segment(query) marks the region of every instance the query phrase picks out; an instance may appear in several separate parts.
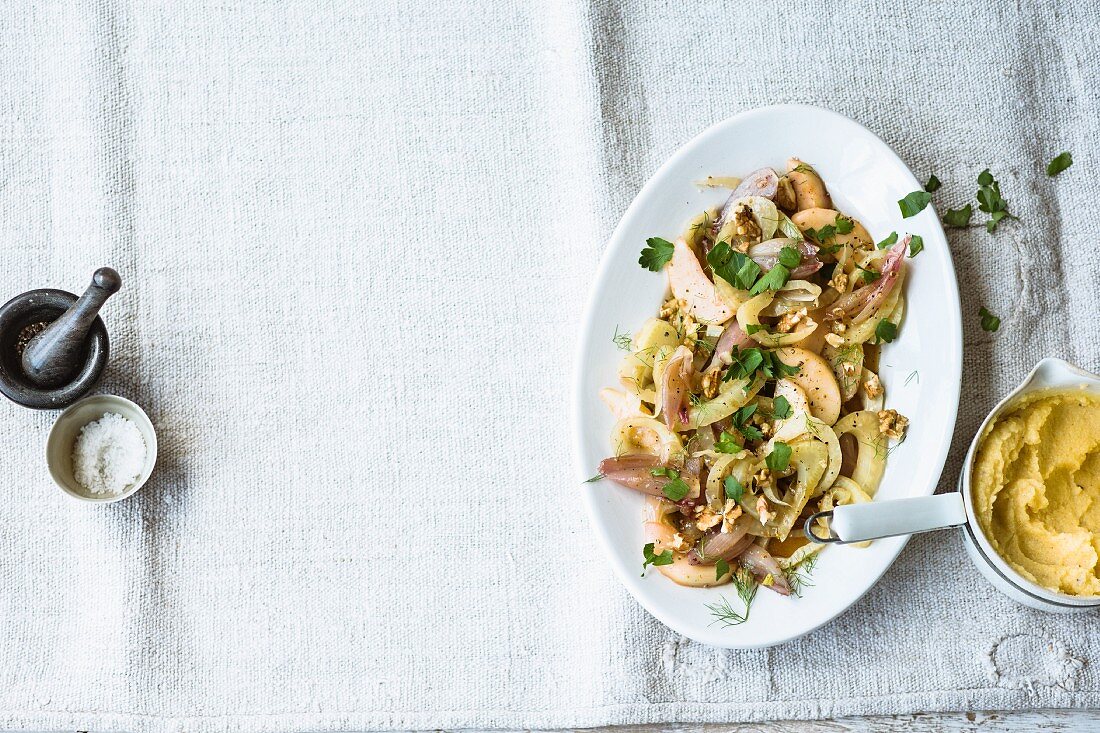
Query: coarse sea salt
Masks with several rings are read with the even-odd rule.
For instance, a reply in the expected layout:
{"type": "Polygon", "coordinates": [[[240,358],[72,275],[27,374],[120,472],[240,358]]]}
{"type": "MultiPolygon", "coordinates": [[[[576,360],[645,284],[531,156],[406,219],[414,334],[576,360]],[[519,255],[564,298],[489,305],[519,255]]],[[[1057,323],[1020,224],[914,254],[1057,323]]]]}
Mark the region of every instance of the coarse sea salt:
{"type": "Polygon", "coordinates": [[[141,432],[133,422],[118,413],[106,413],[98,420],[89,423],[83,427],[74,445],[72,460],[74,478],[85,490],[94,495],[109,496],[118,495],[135,483],[144,466],[147,448],[141,432]]]}

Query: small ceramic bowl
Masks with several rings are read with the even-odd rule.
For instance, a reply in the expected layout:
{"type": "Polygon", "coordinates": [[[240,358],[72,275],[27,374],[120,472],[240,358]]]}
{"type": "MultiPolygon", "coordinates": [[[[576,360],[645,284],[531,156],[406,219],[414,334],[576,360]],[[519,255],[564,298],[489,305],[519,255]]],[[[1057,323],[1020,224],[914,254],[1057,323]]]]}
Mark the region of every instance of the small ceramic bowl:
{"type": "Polygon", "coordinates": [[[49,433],[46,446],[46,459],[50,474],[55,483],[69,495],[80,500],[96,503],[110,503],[122,500],[135,493],[146,483],[154,468],[157,456],[157,439],[152,423],[141,407],[129,400],[118,396],[104,394],[87,397],[66,408],[60,415],[49,433]],[[75,442],[84,426],[103,417],[107,413],[116,413],[133,422],[142,434],[146,447],[145,463],[135,483],[119,494],[108,496],[92,495],[76,481],[73,474],[72,457],[75,442]]]}
{"type": "Polygon", "coordinates": [[[996,418],[1026,395],[1048,390],[1084,389],[1100,394],[1100,375],[1091,374],[1060,359],[1046,358],[1041,361],[1021,384],[997,404],[982,424],[971,442],[960,474],[958,491],[926,497],[849,505],[812,515],[805,524],[806,535],[813,541],[825,543],[849,543],[962,526],[965,548],[976,568],[994,587],[1017,602],[1035,609],[1059,614],[1100,610],[1100,596],[1072,596],[1047,589],[1025,578],[1000,557],[985,534],[975,514],[971,483],[973,464],[977,446],[996,418]],[[830,537],[816,535],[815,521],[820,517],[830,517],[830,537]]]}

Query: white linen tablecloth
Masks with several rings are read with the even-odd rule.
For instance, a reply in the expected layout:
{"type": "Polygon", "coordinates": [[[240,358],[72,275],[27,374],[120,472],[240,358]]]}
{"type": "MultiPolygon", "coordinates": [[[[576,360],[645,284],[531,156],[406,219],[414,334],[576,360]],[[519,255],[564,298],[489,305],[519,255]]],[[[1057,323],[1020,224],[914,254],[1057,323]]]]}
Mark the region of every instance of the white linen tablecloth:
{"type": "Polygon", "coordinates": [[[0,9],[0,228],[4,293],[49,286],[81,291],[96,266],[115,265],[126,284],[105,310],[114,353],[103,387],[145,405],[158,428],[162,453],[157,475],[140,494],[116,506],[82,506],[50,484],[41,450],[54,415],[0,404],[1,487],[7,499],[0,524],[0,726],[94,730],[303,731],[393,728],[582,726],[667,721],[723,721],[935,710],[1100,705],[1100,641],[1093,618],[1044,616],[1007,602],[975,573],[954,533],[917,537],[878,586],[834,624],[780,649],[722,652],[681,639],[648,616],[614,580],[583,514],[569,454],[568,393],[580,313],[608,234],[644,180],[679,146],[707,125],[753,106],[796,101],[826,106],[868,124],[922,176],[934,171],[946,185],[934,198],[941,211],[973,197],[976,173],[991,167],[1019,221],[949,233],[963,296],[966,353],[961,411],[942,489],[953,486],[964,447],[988,408],[1044,354],[1098,369],[1097,153],[1100,136],[1100,17],[1094,2],[830,2],[772,3],[367,1],[136,3],[108,0],[82,3],[10,2],[0,9]],[[1076,164],[1053,181],[1041,169],[1058,151],[1072,150],[1076,164]],[[1003,317],[999,333],[979,330],[981,304],[1003,317]]]}

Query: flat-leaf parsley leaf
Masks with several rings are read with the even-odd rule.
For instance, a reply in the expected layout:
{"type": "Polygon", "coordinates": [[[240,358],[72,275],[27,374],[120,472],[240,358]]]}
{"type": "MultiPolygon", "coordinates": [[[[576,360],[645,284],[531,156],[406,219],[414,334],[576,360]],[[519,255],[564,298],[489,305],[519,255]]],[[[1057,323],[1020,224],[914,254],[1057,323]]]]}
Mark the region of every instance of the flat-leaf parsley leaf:
{"type": "Polygon", "coordinates": [[[784,246],[780,251],[778,255],[778,262],[787,268],[792,269],[798,267],[801,261],[801,253],[793,247],[789,246],[784,246]]]}
{"type": "Polygon", "coordinates": [[[782,264],[777,263],[762,277],[756,282],[750,290],[750,294],[755,296],[760,294],[766,290],[773,291],[779,291],[789,280],[790,272],[788,268],[782,264]]]}
{"type": "Polygon", "coordinates": [[[642,573],[644,576],[646,568],[650,565],[659,566],[668,565],[673,562],[673,556],[671,550],[666,550],[659,554],[654,553],[655,543],[647,543],[643,548],[643,554],[644,560],[642,568],[642,573]]]}
{"type": "Polygon", "coordinates": [[[1046,169],[1047,175],[1052,177],[1057,175],[1071,166],[1073,162],[1071,153],[1067,151],[1060,154],[1050,161],[1046,169]]]}
{"type": "Polygon", "coordinates": [[[725,478],[724,483],[724,487],[727,498],[735,502],[739,502],[743,496],[744,488],[740,482],[732,475],[725,478]]]}
{"type": "Polygon", "coordinates": [[[943,216],[943,221],[946,225],[959,228],[967,226],[971,218],[973,211],[972,204],[968,204],[963,207],[958,209],[948,209],[943,216]]]}
{"type": "Polygon", "coordinates": [[[715,580],[720,580],[725,575],[730,572],[730,567],[727,561],[720,558],[715,564],[716,575],[715,580]]]}
{"type": "Polygon", "coordinates": [[[999,185],[988,169],[984,169],[978,176],[979,189],[976,194],[980,211],[988,213],[991,217],[986,223],[986,228],[989,233],[993,232],[1000,220],[1010,215],[1007,209],[1007,202],[1001,195],[999,185]]]}
{"type": "Polygon", "coordinates": [[[909,218],[921,212],[928,205],[931,200],[931,193],[924,191],[915,191],[908,194],[898,202],[903,218],[909,218]]]}
{"type": "Polygon", "coordinates": [[[749,257],[731,248],[727,242],[719,242],[707,255],[707,261],[714,273],[728,282],[736,288],[749,291],[761,273],[761,268],[749,257]]]}
{"type": "Polygon", "coordinates": [[[669,481],[663,488],[663,495],[673,502],[678,502],[685,498],[690,490],[689,486],[682,478],[676,477],[669,481]]]}
{"type": "Polygon", "coordinates": [[[741,452],[743,450],[743,446],[737,442],[736,438],[727,431],[721,431],[719,440],[715,442],[715,450],[721,453],[734,454],[741,452]]]}
{"type": "Polygon", "coordinates": [[[909,256],[910,258],[915,257],[918,253],[922,251],[924,247],[923,242],[923,238],[919,235],[913,234],[910,239],[909,256]]]}
{"type": "Polygon", "coordinates": [[[772,451],[767,455],[765,460],[768,468],[773,472],[781,472],[786,470],[789,466],[792,450],[789,445],[781,441],[774,442],[772,451]]]}
{"type": "Polygon", "coordinates": [[[983,306],[982,305],[979,312],[982,329],[987,332],[993,332],[999,329],[1000,319],[983,306]]]}
{"type": "Polygon", "coordinates": [[[672,258],[674,250],[674,245],[666,240],[657,237],[653,237],[646,240],[648,246],[642,250],[639,260],[639,264],[644,268],[654,272],[660,271],[672,258]]]}
{"type": "Polygon", "coordinates": [[[880,320],[875,329],[875,334],[880,342],[889,343],[896,339],[898,329],[896,324],[886,319],[880,320]]]}

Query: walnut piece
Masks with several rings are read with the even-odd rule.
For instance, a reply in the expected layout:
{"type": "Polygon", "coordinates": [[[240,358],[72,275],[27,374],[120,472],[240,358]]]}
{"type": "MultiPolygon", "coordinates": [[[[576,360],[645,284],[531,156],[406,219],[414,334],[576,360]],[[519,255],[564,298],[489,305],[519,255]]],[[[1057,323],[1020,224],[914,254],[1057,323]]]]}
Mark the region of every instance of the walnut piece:
{"type": "Polygon", "coordinates": [[[802,308],[796,311],[790,312],[783,315],[777,324],[775,330],[780,333],[788,333],[792,331],[796,325],[804,319],[809,323],[813,322],[808,316],[807,308],[802,308]]]}
{"type": "Polygon", "coordinates": [[[762,236],[762,231],[753,214],[750,207],[746,204],[740,204],[734,212],[735,233],[745,241],[759,241],[762,236]]]}
{"type": "Polygon", "coordinates": [[[699,530],[704,532],[712,528],[722,522],[723,518],[722,514],[714,512],[708,508],[705,508],[696,520],[696,525],[699,530]]]}
{"type": "Polygon", "coordinates": [[[704,373],[702,377],[702,391],[705,398],[712,399],[716,397],[721,383],[721,369],[711,369],[704,373]]]}
{"type": "Polygon", "coordinates": [[[888,410],[882,410],[877,413],[879,421],[879,429],[880,433],[890,438],[900,440],[904,435],[909,423],[908,419],[901,415],[896,410],[890,409],[888,410]]]}
{"type": "Polygon", "coordinates": [[[847,290],[849,279],[848,275],[838,266],[834,272],[832,277],[828,283],[829,286],[835,288],[838,292],[843,293],[847,290]]]}
{"type": "Polygon", "coordinates": [[[757,498],[756,507],[761,524],[765,524],[771,520],[775,515],[772,513],[765,497],[762,496],[757,498]]]}

